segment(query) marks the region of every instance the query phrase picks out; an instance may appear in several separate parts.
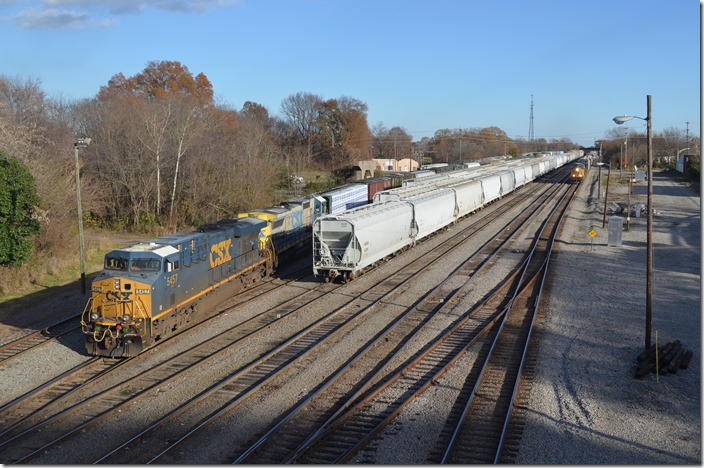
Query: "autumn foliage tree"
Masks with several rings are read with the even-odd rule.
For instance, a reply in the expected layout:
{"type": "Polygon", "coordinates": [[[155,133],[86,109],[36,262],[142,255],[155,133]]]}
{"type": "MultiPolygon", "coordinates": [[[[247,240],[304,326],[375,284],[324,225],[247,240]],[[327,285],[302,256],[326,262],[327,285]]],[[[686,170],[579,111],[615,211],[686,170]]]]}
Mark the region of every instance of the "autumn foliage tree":
{"type": "Polygon", "coordinates": [[[213,92],[212,85],[203,72],[194,77],[186,66],[177,61],[149,61],[143,71],[132,77],[126,79],[122,73],[115,74],[108,82],[107,86],[101,87],[98,97],[101,100],[118,95],[129,95],[146,98],[148,100],[179,96],[192,98],[202,104],[212,104],[213,98],[213,92]]]}
{"type": "Polygon", "coordinates": [[[108,146],[103,153],[113,174],[123,180],[114,188],[117,192],[114,198],[118,204],[110,210],[119,216],[127,213],[131,224],[152,223],[167,214],[170,222],[174,222],[174,214],[182,193],[179,178],[184,168],[184,160],[207,131],[206,114],[214,111],[212,84],[202,72],[194,77],[184,65],[174,61],[151,61],[143,71],[128,79],[120,72],[110,79],[107,86],[102,87],[97,97],[99,117],[95,120],[99,126],[95,130],[99,140],[105,139],[108,146]],[[128,200],[125,205],[119,200],[128,200]]]}
{"type": "MultiPolygon", "coordinates": [[[[38,80],[0,75],[0,153],[20,162],[31,174],[37,198],[42,201],[34,208],[33,217],[41,228],[32,239],[39,254],[48,251],[56,258],[74,249],[76,244],[69,243],[76,228],[74,168],[72,155],[73,141],[70,126],[72,106],[67,102],[47,99],[38,80]]],[[[5,166],[5,172],[15,165],[5,166]]]]}

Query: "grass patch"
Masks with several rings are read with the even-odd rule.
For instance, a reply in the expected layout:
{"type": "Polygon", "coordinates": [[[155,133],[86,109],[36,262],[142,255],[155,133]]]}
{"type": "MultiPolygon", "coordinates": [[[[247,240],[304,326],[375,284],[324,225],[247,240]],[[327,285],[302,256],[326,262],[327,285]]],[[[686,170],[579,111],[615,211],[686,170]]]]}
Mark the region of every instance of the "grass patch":
{"type": "MultiPolygon", "coordinates": [[[[28,263],[16,268],[0,267],[0,306],[6,302],[44,291],[49,295],[52,288],[62,287],[75,282],[80,282],[80,259],[78,249],[62,253],[35,255],[28,263]]],[[[102,270],[104,257],[107,252],[133,243],[139,240],[143,236],[133,236],[129,234],[113,233],[105,231],[91,231],[89,238],[85,242],[85,272],[88,277],[102,270]]],[[[87,287],[90,288],[90,280],[87,278],[87,287]]]]}

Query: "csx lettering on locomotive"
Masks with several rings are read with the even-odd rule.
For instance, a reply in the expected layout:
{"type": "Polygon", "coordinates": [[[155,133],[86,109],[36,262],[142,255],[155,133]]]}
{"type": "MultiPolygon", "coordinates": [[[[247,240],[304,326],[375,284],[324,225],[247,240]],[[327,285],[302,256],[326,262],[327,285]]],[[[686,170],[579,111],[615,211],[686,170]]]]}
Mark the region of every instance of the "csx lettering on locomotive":
{"type": "Polygon", "coordinates": [[[210,262],[211,268],[214,268],[232,260],[230,252],[230,246],[233,240],[229,238],[212,245],[210,255],[210,262]]]}
{"type": "Polygon", "coordinates": [[[129,301],[132,293],[131,292],[113,291],[109,291],[107,292],[106,293],[106,297],[108,301],[118,301],[116,302],[125,301],[129,301]]]}

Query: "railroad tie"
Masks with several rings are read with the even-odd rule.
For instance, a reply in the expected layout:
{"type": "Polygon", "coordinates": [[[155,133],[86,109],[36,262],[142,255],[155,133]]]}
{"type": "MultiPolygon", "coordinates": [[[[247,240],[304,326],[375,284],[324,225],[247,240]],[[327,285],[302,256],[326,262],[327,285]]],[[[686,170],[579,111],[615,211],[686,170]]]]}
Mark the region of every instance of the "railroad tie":
{"type": "Polygon", "coordinates": [[[675,373],[680,369],[687,369],[694,352],[685,349],[678,339],[663,346],[657,347],[654,345],[641,353],[637,358],[638,365],[635,373],[635,377],[641,379],[649,374],[657,371],[661,374],[671,373],[675,373]],[[656,369],[656,360],[657,364],[658,369],[656,369]]]}

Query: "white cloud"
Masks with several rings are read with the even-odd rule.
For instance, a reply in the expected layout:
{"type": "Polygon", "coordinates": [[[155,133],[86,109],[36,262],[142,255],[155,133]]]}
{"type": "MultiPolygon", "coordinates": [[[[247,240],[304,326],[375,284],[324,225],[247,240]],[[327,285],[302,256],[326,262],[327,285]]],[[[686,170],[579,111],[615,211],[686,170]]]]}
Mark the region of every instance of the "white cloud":
{"type": "Polygon", "coordinates": [[[89,14],[73,11],[69,11],[53,9],[49,9],[41,11],[30,8],[20,11],[14,18],[15,24],[21,28],[28,29],[46,28],[51,29],[76,29],[88,26],[91,22],[89,14]]]}
{"type": "Polygon", "coordinates": [[[33,4],[33,6],[25,9],[16,14],[13,19],[16,26],[26,29],[74,29],[94,27],[109,27],[117,23],[108,17],[116,15],[138,14],[147,9],[184,13],[193,12],[202,12],[210,9],[228,6],[242,0],[84,0],[0,0],[0,6],[7,5],[25,3],[33,4]]]}
{"type": "Polygon", "coordinates": [[[151,8],[160,10],[181,12],[202,11],[212,8],[220,7],[234,4],[237,0],[106,0],[99,2],[92,0],[43,0],[43,3],[49,7],[77,7],[89,9],[101,9],[106,10],[113,14],[121,14],[138,13],[142,11],[146,8],[151,8]]]}

